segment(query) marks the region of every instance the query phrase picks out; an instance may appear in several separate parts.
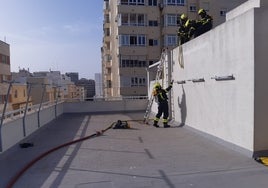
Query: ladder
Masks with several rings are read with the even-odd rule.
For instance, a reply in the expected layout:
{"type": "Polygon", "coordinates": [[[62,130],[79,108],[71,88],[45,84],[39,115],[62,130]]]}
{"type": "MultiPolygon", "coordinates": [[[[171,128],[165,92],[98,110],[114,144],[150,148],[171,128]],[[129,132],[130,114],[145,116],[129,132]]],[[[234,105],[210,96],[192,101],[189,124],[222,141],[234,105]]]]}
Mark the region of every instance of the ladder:
{"type": "MultiPolygon", "coordinates": [[[[166,49],[164,48],[162,51],[160,59],[160,62],[157,68],[156,78],[155,79],[155,83],[157,83],[160,79],[163,72],[163,69],[165,60],[167,53],[166,49]]],[[[144,123],[148,124],[148,122],[150,115],[152,106],[154,101],[154,97],[152,93],[152,91],[150,95],[150,96],[146,110],[144,117],[144,123]]]]}

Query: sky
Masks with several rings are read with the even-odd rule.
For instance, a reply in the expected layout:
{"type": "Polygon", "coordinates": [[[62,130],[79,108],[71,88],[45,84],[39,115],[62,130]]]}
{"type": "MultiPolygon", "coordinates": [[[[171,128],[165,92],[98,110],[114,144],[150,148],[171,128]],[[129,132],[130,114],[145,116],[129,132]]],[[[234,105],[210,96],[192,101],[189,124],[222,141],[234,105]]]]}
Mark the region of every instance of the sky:
{"type": "Polygon", "coordinates": [[[11,72],[17,72],[21,69],[29,69],[30,72],[47,71],[59,71],[63,74],[67,72],[78,72],[80,78],[94,79],[94,73],[101,73],[101,51],[103,31],[102,25],[103,21],[103,0],[0,0],[1,7],[0,16],[0,39],[10,45],[11,72]]]}

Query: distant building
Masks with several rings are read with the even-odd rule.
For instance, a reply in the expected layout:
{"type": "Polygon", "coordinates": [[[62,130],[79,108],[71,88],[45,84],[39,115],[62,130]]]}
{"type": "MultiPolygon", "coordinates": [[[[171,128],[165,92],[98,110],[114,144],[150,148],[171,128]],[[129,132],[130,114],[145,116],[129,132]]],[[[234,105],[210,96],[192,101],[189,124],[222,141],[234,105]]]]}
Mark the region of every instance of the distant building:
{"type": "Polygon", "coordinates": [[[16,82],[20,83],[25,84],[27,83],[27,79],[28,77],[32,77],[32,75],[29,71],[29,70],[24,69],[20,69],[19,72],[14,72],[10,73],[12,74],[12,80],[14,80],[16,82]]]}
{"type": "Polygon", "coordinates": [[[95,73],[95,97],[98,98],[103,97],[102,81],[102,77],[101,73],[95,73]]]}
{"type": "Polygon", "coordinates": [[[90,79],[89,80],[84,78],[83,78],[79,80],[76,85],[79,86],[83,86],[86,92],[86,98],[93,98],[95,95],[95,81],[90,79]]]}
{"type": "Polygon", "coordinates": [[[64,74],[72,79],[70,80],[76,84],[78,82],[79,78],[79,73],[75,72],[69,72],[64,74]]]}
{"type": "MultiPolygon", "coordinates": [[[[14,83],[12,84],[11,93],[11,98],[12,108],[13,110],[17,110],[19,109],[24,110],[26,107],[26,105],[28,97],[28,89],[27,84],[18,83],[14,83]]],[[[32,100],[30,96],[28,102],[28,107],[30,108],[32,105],[32,100]]],[[[19,111],[18,113],[20,113],[19,111]]]]}
{"type": "Polygon", "coordinates": [[[58,88],[53,86],[48,78],[44,76],[39,76],[41,77],[29,77],[27,78],[27,82],[31,88],[30,96],[32,97],[32,101],[33,105],[42,103],[55,101],[58,95],[58,88]]]}

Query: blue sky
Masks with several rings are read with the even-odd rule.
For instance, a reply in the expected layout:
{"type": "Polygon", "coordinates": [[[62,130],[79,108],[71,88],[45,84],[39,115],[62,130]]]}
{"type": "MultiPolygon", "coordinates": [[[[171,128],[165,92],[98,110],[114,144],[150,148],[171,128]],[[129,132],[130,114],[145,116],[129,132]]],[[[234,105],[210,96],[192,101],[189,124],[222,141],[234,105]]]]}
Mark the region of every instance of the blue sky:
{"type": "Polygon", "coordinates": [[[19,68],[29,68],[30,72],[55,70],[56,71],[61,71],[62,74],[66,72],[78,72],[80,78],[89,78],[94,79],[94,73],[101,73],[101,50],[102,42],[103,4],[103,0],[0,0],[1,7],[0,16],[0,40],[5,41],[10,44],[11,68],[11,72],[18,72],[19,68]]]}

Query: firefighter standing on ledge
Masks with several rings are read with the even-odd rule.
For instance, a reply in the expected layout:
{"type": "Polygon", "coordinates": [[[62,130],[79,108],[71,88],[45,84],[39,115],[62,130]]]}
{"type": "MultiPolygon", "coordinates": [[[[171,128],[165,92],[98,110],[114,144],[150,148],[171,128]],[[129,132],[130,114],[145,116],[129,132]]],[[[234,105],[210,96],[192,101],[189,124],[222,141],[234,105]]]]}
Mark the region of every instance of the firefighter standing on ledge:
{"type": "Polygon", "coordinates": [[[155,117],[153,126],[158,127],[159,127],[158,122],[160,118],[162,115],[163,113],[163,122],[164,128],[167,128],[171,126],[169,125],[168,124],[169,109],[168,102],[168,98],[166,93],[170,91],[172,87],[173,83],[173,80],[166,89],[162,89],[161,85],[157,82],[154,86],[153,95],[158,103],[158,112],[155,117]]]}
{"type": "Polygon", "coordinates": [[[209,15],[207,13],[204,9],[200,9],[198,12],[198,14],[201,18],[201,19],[197,21],[198,29],[197,27],[196,37],[212,29],[213,23],[213,18],[209,15]]]}

